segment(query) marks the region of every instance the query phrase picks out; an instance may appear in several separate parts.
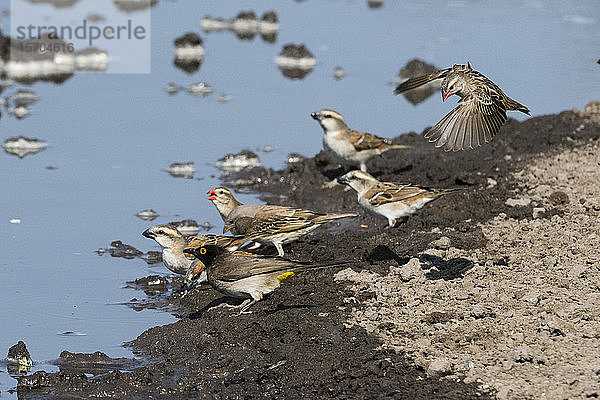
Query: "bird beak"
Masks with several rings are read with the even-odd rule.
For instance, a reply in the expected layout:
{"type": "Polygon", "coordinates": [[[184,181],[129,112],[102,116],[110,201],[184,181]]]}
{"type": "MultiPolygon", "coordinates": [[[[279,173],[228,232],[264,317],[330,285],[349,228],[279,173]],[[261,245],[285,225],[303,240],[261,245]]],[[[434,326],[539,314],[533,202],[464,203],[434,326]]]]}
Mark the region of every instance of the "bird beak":
{"type": "Polygon", "coordinates": [[[143,236],[148,238],[153,239],[154,237],[153,233],[149,230],[151,229],[148,229],[143,232],[142,233],[143,236]]]}
{"type": "Polygon", "coordinates": [[[217,200],[217,194],[214,188],[207,192],[210,196],[207,197],[207,199],[212,201],[213,200],[217,200]]]}
{"type": "Polygon", "coordinates": [[[223,228],[223,232],[222,233],[224,234],[230,231],[231,229],[231,225],[227,224],[225,224],[223,228]]]}
{"type": "Polygon", "coordinates": [[[320,120],[320,114],[317,112],[313,112],[312,114],[311,112],[311,117],[316,120],[320,120]]]}
{"type": "Polygon", "coordinates": [[[341,184],[347,184],[348,182],[347,178],[344,174],[344,176],[341,176],[337,178],[337,182],[341,184]]]}
{"type": "Polygon", "coordinates": [[[442,90],[442,98],[444,102],[448,97],[452,96],[452,93],[448,92],[446,92],[442,90]]]}
{"type": "Polygon", "coordinates": [[[194,248],[187,248],[183,250],[184,253],[194,255],[192,256],[196,257],[196,249],[194,248]]]}

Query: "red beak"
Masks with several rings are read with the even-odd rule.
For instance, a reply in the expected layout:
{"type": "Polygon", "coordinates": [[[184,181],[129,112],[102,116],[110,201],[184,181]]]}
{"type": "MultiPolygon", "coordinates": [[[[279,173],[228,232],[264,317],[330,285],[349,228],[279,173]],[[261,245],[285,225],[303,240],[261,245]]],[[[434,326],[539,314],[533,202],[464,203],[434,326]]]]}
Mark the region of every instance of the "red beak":
{"type": "Polygon", "coordinates": [[[448,97],[452,96],[452,93],[448,92],[446,92],[442,90],[441,92],[442,94],[442,98],[444,102],[448,97]]]}
{"type": "Polygon", "coordinates": [[[207,199],[212,201],[217,199],[217,194],[215,190],[213,188],[206,193],[212,196],[208,196],[207,199]]]}

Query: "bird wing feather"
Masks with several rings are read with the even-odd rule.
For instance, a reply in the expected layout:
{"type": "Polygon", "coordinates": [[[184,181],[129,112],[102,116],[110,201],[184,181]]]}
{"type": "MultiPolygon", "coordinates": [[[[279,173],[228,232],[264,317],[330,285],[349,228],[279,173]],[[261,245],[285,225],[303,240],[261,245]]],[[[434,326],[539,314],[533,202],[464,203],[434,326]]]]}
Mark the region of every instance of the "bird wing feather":
{"type": "Polygon", "coordinates": [[[443,78],[453,69],[449,68],[450,69],[444,69],[434,73],[422,75],[417,77],[408,79],[397,86],[394,92],[397,95],[406,91],[414,89],[424,85],[434,80],[443,78]]]}
{"type": "Polygon", "coordinates": [[[402,201],[410,203],[424,197],[431,197],[435,196],[435,192],[418,186],[397,184],[390,182],[380,182],[365,193],[365,197],[371,205],[378,206],[394,202],[402,201]]]}
{"type": "Polygon", "coordinates": [[[507,119],[506,110],[499,96],[495,92],[489,93],[484,90],[478,90],[463,98],[460,104],[429,130],[425,133],[425,137],[431,142],[436,143],[436,147],[443,147],[445,151],[469,149],[480,146],[490,141],[507,119]]]}
{"type": "Polygon", "coordinates": [[[376,149],[382,146],[391,145],[391,139],[383,138],[373,134],[358,131],[354,130],[349,130],[349,141],[354,147],[356,151],[360,151],[376,149]]]}
{"type": "Polygon", "coordinates": [[[253,276],[292,270],[295,267],[308,264],[310,263],[289,260],[281,257],[254,255],[243,254],[243,252],[232,252],[234,253],[224,254],[218,257],[210,270],[210,275],[217,280],[226,281],[234,281],[253,276]]]}

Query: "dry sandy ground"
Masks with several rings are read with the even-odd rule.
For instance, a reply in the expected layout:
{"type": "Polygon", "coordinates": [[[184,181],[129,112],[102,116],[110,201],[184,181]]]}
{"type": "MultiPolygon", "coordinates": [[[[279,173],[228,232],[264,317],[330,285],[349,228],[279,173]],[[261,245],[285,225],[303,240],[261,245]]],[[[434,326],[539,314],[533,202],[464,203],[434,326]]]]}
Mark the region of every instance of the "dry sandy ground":
{"type": "Polygon", "coordinates": [[[497,391],[497,399],[567,399],[596,398],[600,396],[600,251],[600,142],[596,140],[581,148],[575,148],[556,154],[538,156],[529,166],[512,175],[519,188],[505,204],[517,206],[533,205],[533,213],[529,218],[513,219],[500,212],[493,220],[479,225],[488,242],[483,248],[467,251],[456,248],[447,236],[431,242],[430,247],[401,267],[391,264],[387,275],[348,269],[337,273],[336,280],[352,280],[355,293],[367,291],[377,294],[354,310],[350,325],[358,325],[382,338],[384,346],[408,354],[430,374],[456,380],[463,376],[465,382],[478,382],[481,388],[497,391]],[[436,273],[432,262],[439,257],[453,264],[464,265],[463,275],[454,279],[426,280],[426,274],[436,273]],[[546,216],[545,210],[560,210],[546,216]]]}

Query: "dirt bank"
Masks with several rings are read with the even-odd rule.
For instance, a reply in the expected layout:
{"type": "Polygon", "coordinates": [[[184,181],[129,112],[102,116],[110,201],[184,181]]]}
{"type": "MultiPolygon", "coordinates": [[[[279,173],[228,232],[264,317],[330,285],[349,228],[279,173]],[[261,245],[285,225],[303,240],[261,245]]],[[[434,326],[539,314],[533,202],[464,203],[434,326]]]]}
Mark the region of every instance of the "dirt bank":
{"type": "MultiPolygon", "coordinates": [[[[597,396],[599,297],[597,234],[600,207],[598,152],[600,121],[597,105],[586,112],[573,111],[533,118],[521,123],[511,119],[492,143],[472,152],[444,153],[425,143],[421,135],[412,133],[396,138],[394,142],[413,145],[411,152],[390,152],[368,166],[380,179],[409,182],[436,187],[462,187],[466,190],[446,196],[426,207],[398,228],[384,231],[385,221],[362,212],[358,219],[341,221],[289,246],[289,257],[301,259],[355,259],[354,267],[301,274],[254,308],[254,314],[237,317],[234,311],[224,307],[207,308],[221,296],[211,290],[196,290],[184,297],[170,294],[168,282],[161,282],[165,290],[149,291],[137,306],[161,307],[175,312],[183,318],[174,324],[151,328],[129,344],[147,364],[131,372],[110,372],[89,378],[79,370],[64,368],[57,374],[36,373],[19,382],[19,397],[32,398],[44,395],[63,397],[257,398],[475,398],[574,397],[597,396]]],[[[276,171],[257,168],[227,178],[238,190],[257,191],[265,201],[326,211],[357,210],[355,194],[340,187],[323,188],[336,169],[323,153],[276,171]]]]}

